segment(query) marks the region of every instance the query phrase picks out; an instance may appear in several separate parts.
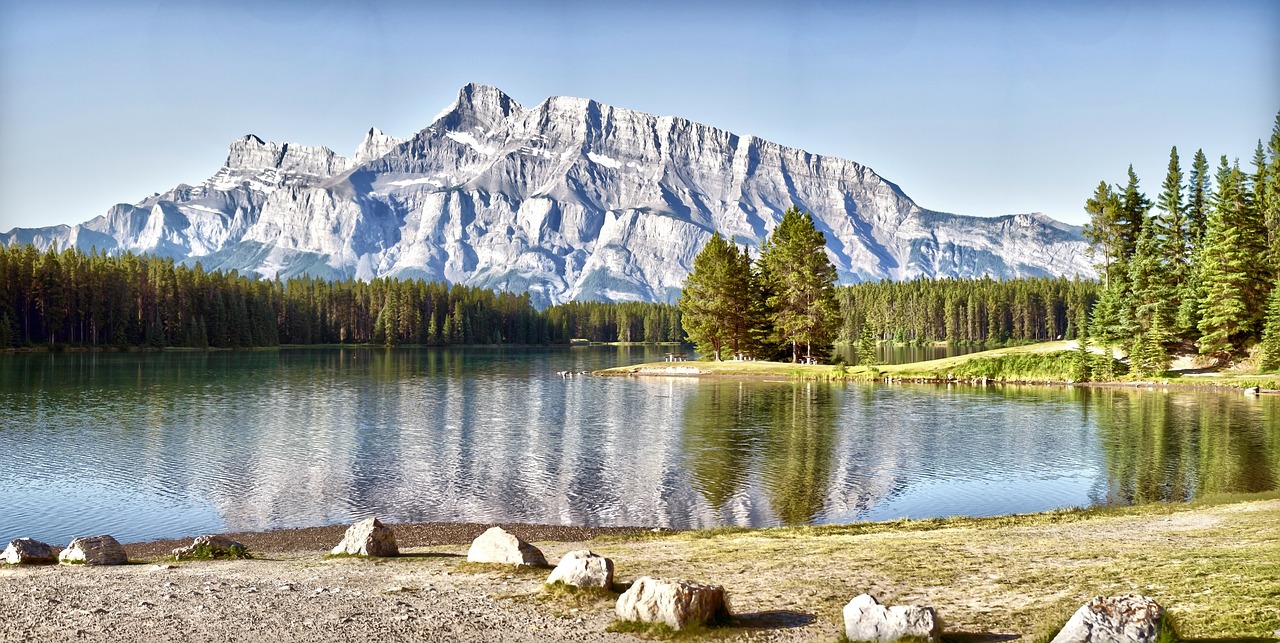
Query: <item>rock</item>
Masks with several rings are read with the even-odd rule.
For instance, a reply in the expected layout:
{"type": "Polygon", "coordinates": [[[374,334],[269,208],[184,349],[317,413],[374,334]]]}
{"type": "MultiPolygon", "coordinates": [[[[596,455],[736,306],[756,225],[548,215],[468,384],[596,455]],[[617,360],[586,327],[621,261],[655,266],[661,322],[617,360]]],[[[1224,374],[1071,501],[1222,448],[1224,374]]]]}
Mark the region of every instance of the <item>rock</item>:
{"type": "Polygon", "coordinates": [[[730,615],[723,587],[706,585],[683,580],[664,580],[641,576],[618,600],[615,611],[617,617],[622,620],[665,624],[677,630],[695,623],[713,623],[727,619],[730,615]]]}
{"type": "Polygon", "coordinates": [[[400,555],[398,549],[393,530],[374,517],[363,520],[352,525],[346,532],[342,541],[330,551],[334,555],[354,555],[387,557],[400,555]]]}
{"type": "Polygon", "coordinates": [[[110,535],[101,535],[97,536],[76,538],[59,555],[59,561],[63,563],[82,563],[88,565],[118,565],[127,563],[127,554],[119,542],[110,535]]]}
{"type": "Polygon", "coordinates": [[[239,557],[244,556],[247,548],[243,544],[221,535],[203,535],[195,538],[191,545],[173,549],[171,553],[176,560],[199,558],[239,557]]]}
{"type": "Polygon", "coordinates": [[[53,547],[43,542],[24,537],[13,540],[0,556],[0,559],[9,564],[54,564],[58,562],[57,554],[53,547]]]}
{"type": "Polygon", "coordinates": [[[612,560],[587,550],[575,550],[567,553],[548,577],[546,583],[553,583],[560,582],[578,587],[597,587],[607,589],[612,588],[614,572],[614,565],[612,560]]]}
{"type": "Polygon", "coordinates": [[[1145,643],[1155,641],[1160,632],[1164,609],[1154,600],[1136,593],[1112,597],[1097,596],[1079,608],[1050,643],[1145,643]]]}
{"type": "Polygon", "coordinates": [[[873,596],[864,593],[851,600],[843,609],[846,637],[851,641],[871,641],[886,642],[893,641],[906,637],[919,637],[934,643],[940,642],[940,625],[933,608],[913,606],[883,606],[873,596]]]}
{"type": "Polygon", "coordinates": [[[539,567],[547,567],[547,562],[543,554],[537,547],[498,527],[492,527],[474,540],[468,551],[467,562],[525,565],[539,567]]]}

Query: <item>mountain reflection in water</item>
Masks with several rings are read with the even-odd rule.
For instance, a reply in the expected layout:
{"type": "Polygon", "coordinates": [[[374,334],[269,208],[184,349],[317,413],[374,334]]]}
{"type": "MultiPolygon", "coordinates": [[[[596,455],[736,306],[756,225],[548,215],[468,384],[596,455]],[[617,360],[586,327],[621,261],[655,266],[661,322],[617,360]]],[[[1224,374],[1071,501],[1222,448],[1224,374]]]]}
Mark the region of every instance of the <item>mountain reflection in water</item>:
{"type": "Polygon", "coordinates": [[[1280,398],[1203,390],[1170,391],[1111,388],[921,386],[676,378],[561,378],[555,374],[661,359],[664,347],[585,347],[536,349],[327,348],[205,353],[18,354],[0,356],[0,433],[6,448],[0,471],[0,539],[30,536],[60,544],[77,535],[110,533],[124,540],[348,522],[371,514],[393,521],[523,522],[674,527],[753,526],[1039,511],[1065,506],[1179,500],[1215,493],[1264,491],[1280,487],[1280,398]]]}

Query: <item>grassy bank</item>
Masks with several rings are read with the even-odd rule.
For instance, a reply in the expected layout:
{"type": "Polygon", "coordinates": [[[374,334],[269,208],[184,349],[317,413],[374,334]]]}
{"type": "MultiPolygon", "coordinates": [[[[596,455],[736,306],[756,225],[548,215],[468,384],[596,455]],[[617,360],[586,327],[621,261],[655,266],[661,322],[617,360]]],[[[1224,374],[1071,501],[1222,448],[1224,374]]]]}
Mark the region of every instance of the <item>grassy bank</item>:
{"type": "MultiPolygon", "coordinates": [[[[634,375],[775,378],[811,380],[882,381],[886,379],[935,382],[953,381],[975,381],[1031,383],[1066,383],[1074,381],[1073,360],[1075,343],[1070,341],[1055,341],[971,353],[966,355],[898,365],[855,366],[809,365],[762,361],[748,362],[730,361],[658,362],[619,367],[598,371],[598,375],[634,375]]],[[[1201,386],[1220,386],[1241,388],[1259,386],[1265,389],[1280,389],[1280,374],[1266,374],[1225,372],[1192,374],[1173,372],[1153,380],[1143,380],[1121,375],[1106,384],[1147,384],[1201,386]]],[[[1106,359],[1105,353],[1095,347],[1091,358],[1096,361],[1106,359]]],[[[1117,360],[1113,368],[1123,373],[1124,367],[1117,360]]]]}
{"type": "Polygon", "coordinates": [[[736,612],[757,613],[785,610],[817,617],[818,640],[836,640],[843,604],[866,590],[886,602],[930,605],[937,609],[951,640],[981,640],[985,635],[1018,634],[1032,641],[1061,625],[1073,610],[1093,596],[1138,592],[1155,598],[1170,611],[1184,638],[1272,638],[1280,625],[1280,539],[1274,526],[1280,523],[1280,494],[1211,499],[1195,504],[1075,510],[993,518],[932,520],[756,530],[724,529],[598,540],[591,549],[617,559],[621,575],[665,575],[726,584],[736,612]]]}

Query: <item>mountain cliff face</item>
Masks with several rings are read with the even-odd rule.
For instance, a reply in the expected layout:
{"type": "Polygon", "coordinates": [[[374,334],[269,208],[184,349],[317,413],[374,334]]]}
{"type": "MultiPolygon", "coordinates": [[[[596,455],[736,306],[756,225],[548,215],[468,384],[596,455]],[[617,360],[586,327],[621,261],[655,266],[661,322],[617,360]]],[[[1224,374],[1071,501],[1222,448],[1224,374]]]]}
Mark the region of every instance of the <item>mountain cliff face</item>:
{"type": "Polygon", "coordinates": [[[351,158],[325,148],[271,143],[250,135],[232,142],[225,165],[199,186],[182,185],[75,226],[12,230],[0,242],[156,253],[204,266],[281,277],[307,273],[328,278],[419,277],[530,293],[539,305],[582,299],[674,301],[698,251],[713,231],[756,249],[792,203],[813,213],[843,282],[885,278],[1062,275],[1093,275],[1080,229],[1035,213],[986,218],[953,215],[921,209],[897,187],[863,166],[668,116],[655,116],[578,98],[554,97],[527,109],[496,88],[473,84],[461,88],[457,100],[427,127],[404,141],[372,128],[351,158]]]}

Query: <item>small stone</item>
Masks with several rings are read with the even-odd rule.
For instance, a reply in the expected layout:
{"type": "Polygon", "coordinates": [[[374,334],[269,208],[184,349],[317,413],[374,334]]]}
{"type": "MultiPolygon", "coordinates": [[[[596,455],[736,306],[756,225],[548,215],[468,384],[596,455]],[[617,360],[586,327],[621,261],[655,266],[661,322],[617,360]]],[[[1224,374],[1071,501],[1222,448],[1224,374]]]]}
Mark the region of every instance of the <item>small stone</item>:
{"type": "Polygon", "coordinates": [[[543,553],[535,546],[496,526],[489,529],[474,540],[468,551],[467,562],[506,564],[545,567],[547,563],[543,553]]]}
{"type": "Polygon", "coordinates": [[[177,561],[197,558],[241,557],[245,554],[246,548],[243,544],[221,535],[212,534],[197,536],[189,546],[172,549],[172,554],[177,561]]]}
{"type": "Polygon", "coordinates": [[[706,585],[683,580],[662,580],[649,577],[641,577],[618,599],[615,610],[616,616],[621,620],[654,623],[663,623],[677,630],[695,623],[712,623],[727,619],[730,615],[723,587],[706,585]]]}
{"type": "Polygon", "coordinates": [[[82,563],[88,565],[119,565],[127,563],[127,555],[120,543],[110,535],[101,535],[97,536],[76,538],[59,555],[59,561],[63,563],[82,563]]]}
{"type": "Polygon", "coordinates": [[[151,571],[158,571],[169,570],[174,568],[174,566],[169,564],[156,564],[151,567],[151,571]]]}
{"type": "Polygon", "coordinates": [[[13,540],[0,556],[0,560],[9,564],[54,564],[58,562],[57,554],[51,545],[26,537],[13,540]]]}
{"type": "Polygon", "coordinates": [[[587,550],[577,550],[566,553],[559,563],[546,580],[547,584],[559,582],[578,587],[595,587],[607,589],[612,587],[614,575],[614,565],[612,560],[587,550]]]}
{"type": "Polygon", "coordinates": [[[1163,608],[1154,600],[1138,594],[1128,594],[1120,596],[1110,597],[1097,596],[1079,608],[1050,643],[1150,643],[1155,641],[1159,634],[1163,616],[1163,608]]]}
{"type": "Polygon", "coordinates": [[[849,602],[843,610],[846,637],[852,641],[873,641],[886,643],[906,637],[917,637],[925,639],[931,643],[939,643],[941,636],[939,623],[933,608],[913,606],[882,606],[872,595],[863,593],[849,602]]]}
{"type": "Polygon", "coordinates": [[[353,555],[386,557],[399,555],[397,544],[392,529],[381,522],[375,517],[355,523],[347,530],[342,541],[330,551],[334,555],[353,555]]]}

